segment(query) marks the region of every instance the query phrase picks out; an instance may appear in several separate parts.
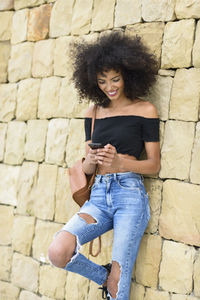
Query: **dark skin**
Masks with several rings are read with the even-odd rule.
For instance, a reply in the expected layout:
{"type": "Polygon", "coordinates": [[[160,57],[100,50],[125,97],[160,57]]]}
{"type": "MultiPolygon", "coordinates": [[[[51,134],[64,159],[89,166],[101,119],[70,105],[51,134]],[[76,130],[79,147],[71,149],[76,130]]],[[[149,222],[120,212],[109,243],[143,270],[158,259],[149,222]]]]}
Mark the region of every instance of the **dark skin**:
{"type": "MultiPolygon", "coordinates": [[[[147,158],[144,160],[138,160],[133,156],[124,156],[118,153],[115,147],[110,144],[105,145],[104,148],[93,150],[88,146],[91,140],[86,142],[86,158],[83,167],[86,174],[93,174],[98,163],[98,173],[105,174],[105,173],[122,172],[126,172],[130,171],[141,174],[156,174],[160,168],[160,142],[144,142],[147,158]]],[[[136,99],[133,101],[127,99],[124,93],[124,82],[121,73],[114,70],[109,70],[111,71],[97,74],[98,87],[104,92],[111,101],[110,106],[106,108],[98,107],[96,118],[101,118],[119,115],[131,115],[129,114],[150,118],[158,118],[157,110],[154,105],[147,101],[144,101],[140,99],[136,99]]],[[[120,279],[120,267],[118,262],[113,261],[111,272],[105,284],[113,298],[116,298],[118,287],[118,283],[120,279]]],[[[84,214],[80,215],[88,222],[95,222],[91,215],[84,214]]],[[[92,117],[93,113],[93,107],[90,107],[86,113],[86,117],[92,117]]]]}
{"type": "MultiPolygon", "coordinates": [[[[154,174],[158,172],[160,168],[160,146],[159,142],[145,142],[145,147],[147,155],[147,159],[143,160],[138,160],[132,156],[126,157],[118,153],[117,152],[115,147],[110,144],[105,145],[103,149],[93,150],[87,145],[92,141],[86,141],[86,158],[83,164],[83,169],[86,174],[92,174],[95,172],[96,164],[98,164],[98,172],[104,173],[122,172],[126,172],[130,171],[142,174],[154,174]]],[[[154,105],[149,102],[138,99],[132,101],[125,96],[124,91],[124,82],[121,73],[111,70],[108,72],[97,74],[98,87],[104,92],[111,101],[108,108],[98,107],[96,118],[101,118],[119,115],[135,115],[150,118],[158,118],[157,111],[154,105]]],[[[48,254],[51,261],[55,266],[62,268],[70,261],[76,248],[76,237],[72,234],[68,232],[62,231],[55,238],[49,248],[48,254]]],[[[104,285],[106,285],[112,297],[115,298],[118,290],[118,283],[120,279],[120,267],[118,262],[114,261],[113,260],[111,272],[104,285]]],[[[88,223],[96,223],[95,219],[90,215],[83,213],[78,214],[88,223]]],[[[93,113],[93,107],[90,107],[86,113],[86,117],[92,117],[93,113]]]]}
{"type": "MultiPolygon", "coordinates": [[[[115,147],[110,144],[105,145],[104,148],[93,150],[87,145],[92,141],[86,141],[86,159],[84,165],[86,174],[90,174],[93,173],[95,169],[95,165],[98,164],[100,171],[103,167],[108,169],[121,171],[122,172],[130,171],[142,174],[156,174],[160,168],[160,142],[145,142],[144,144],[147,156],[146,160],[138,160],[132,156],[131,159],[123,157],[122,155],[118,154],[115,147]]],[[[97,75],[99,88],[110,98],[111,102],[110,107],[106,108],[99,107],[95,118],[103,118],[108,116],[121,115],[129,115],[131,114],[149,118],[158,118],[157,110],[154,105],[147,101],[144,101],[140,99],[136,99],[132,101],[126,98],[123,92],[123,79],[120,72],[112,71],[106,72],[102,75],[101,73],[97,75]],[[109,91],[112,93],[110,97],[109,91]],[[116,82],[117,78],[120,80],[116,82]],[[116,92],[116,95],[112,96],[116,92]]],[[[86,113],[86,117],[92,117],[93,107],[90,107],[86,113]]]]}

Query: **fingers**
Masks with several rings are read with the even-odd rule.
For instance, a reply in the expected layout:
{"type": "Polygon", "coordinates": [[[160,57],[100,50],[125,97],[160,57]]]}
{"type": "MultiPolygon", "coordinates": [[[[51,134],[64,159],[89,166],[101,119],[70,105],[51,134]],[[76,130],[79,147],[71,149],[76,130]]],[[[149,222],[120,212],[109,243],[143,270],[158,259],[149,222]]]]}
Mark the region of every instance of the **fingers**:
{"type": "Polygon", "coordinates": [[[90,163],[95,164],[97,163],[97,157],[96,159],[97,150],[96,149],[94,150],[90,149],[88,153],[88,159],[90,163]]]}
{"type": "Polygon", "coordinates": [[[99,164],[103,164],[107,166],[110,166],[113,162],[116,156],[117,152],[116,153],[116,148],[109,144],[107,144],[104,148],[100,149],[98,149],[96,154],[96,158],[99,164]]]}

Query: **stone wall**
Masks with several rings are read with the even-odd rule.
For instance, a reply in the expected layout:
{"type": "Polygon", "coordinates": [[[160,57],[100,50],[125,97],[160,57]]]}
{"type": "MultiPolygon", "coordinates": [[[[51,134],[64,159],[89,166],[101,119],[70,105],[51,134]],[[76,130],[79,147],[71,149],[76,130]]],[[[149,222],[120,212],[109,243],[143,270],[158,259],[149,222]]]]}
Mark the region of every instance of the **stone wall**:
{"type": "MultiPolygon", "coordinates": [[[[47,257],[47,249],[55,233],[78,209],[71,199],[67,174],[67,167],[84,154],[83,116],[88,104],[79,104],[73,84],[69,81],[71,70],[68,54],[70,42],[74,39],[94,39],[108,30],[120,29],[129,35],[140,35],[145,43],[158,58],[160,66],[156,84],[148,98],[157,106],[161,121],[161,169],[158,176],[145,176],[145,185],[149,194],[152,217],[142,241],[133,276],[130,300],[200,300],[200,132],[199,109],[200,83],[200,0],[63,0],[0,0],[0,7],[0,300],[44,300],[61,299],[86,300],[102,299],[96,285],[81,277],[53,267],[47,257]]],[[[108,262],[111,256],[112,232],[103,236],[103,245],[102,254],[93,261],[103,264],[108,262]]],[[[88,244],[82,248],[83,253],[88,256],[88,244]]]]}

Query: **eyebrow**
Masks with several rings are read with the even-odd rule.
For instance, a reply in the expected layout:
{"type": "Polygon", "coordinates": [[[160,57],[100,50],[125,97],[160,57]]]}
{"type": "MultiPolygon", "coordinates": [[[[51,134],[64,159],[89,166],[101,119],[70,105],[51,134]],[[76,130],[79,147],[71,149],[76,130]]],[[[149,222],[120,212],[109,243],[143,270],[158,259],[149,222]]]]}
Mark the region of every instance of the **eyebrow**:
{"type": "MultiPolygon", "coordinates": [[[[117,75],[112,78],[111,79],[111,80],[116,78],[117,77],[121,76],[119,75],[121,74],[117,75]]],[[[100,78],[97,78],[97,80],[105,80],[101,78],[100,78]]],[[[102,78],[103,76],[105,78],[106,76],[102,74],[102,78]]]]}

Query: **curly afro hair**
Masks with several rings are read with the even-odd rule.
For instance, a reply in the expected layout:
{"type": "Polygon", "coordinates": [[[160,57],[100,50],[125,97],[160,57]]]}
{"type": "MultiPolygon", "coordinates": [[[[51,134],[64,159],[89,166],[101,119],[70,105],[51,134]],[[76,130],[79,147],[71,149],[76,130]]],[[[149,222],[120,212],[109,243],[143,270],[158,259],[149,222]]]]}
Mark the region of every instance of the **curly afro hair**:
{"type": "Polygon", "coordinates": [[[150,54],[145,46],[144,46],[139,37],[130,37],[118,31],[115,31],[108,34],[104,35],[94,42],[91,43],[83,42],[73,44],[72,55],[73,65],[74,69],[72,79],[79,94],[80,99],[85,98],[100,106],[105,107],[109,105],[110,101],[98,86],[97,79],[97,73],[101,73],[113,69],[121,72],[124,82],[124,90],[126,97],[132,100],[146,95],[151,87],[155,82],[158,69],[158,65],[154,55],[150,54]]]}

